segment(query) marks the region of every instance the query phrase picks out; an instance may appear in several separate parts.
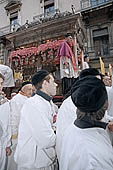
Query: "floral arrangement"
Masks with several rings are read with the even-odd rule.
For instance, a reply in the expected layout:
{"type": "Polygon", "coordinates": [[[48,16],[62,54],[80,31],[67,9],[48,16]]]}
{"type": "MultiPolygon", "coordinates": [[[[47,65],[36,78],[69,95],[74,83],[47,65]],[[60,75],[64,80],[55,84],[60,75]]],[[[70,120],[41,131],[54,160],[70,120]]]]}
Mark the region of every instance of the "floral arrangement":
{"type": "Polygon", "coordinates": [[[19,65],[33,65],[37,62],[39,57],[41,57],[42,63],[46,62],[47,63],[51,62],[56,63],[58,63],[58,60],[56,58],[57,54],[57,50],[59,46],[63,40],[56,40],[52,41],[46,40],[48,41],[44,44],[42,44],[37,47],[33,47],[20,49],[15,51],[12,51],[9,58],[9,62],[11,65],[12,61],[16,67],[19,65]]]}

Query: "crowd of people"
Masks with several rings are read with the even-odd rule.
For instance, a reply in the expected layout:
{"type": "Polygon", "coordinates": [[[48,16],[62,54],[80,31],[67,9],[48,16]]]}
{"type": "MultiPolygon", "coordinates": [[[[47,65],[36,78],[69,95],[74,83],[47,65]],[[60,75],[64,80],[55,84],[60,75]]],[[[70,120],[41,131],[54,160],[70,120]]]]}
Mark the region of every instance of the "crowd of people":
{"type": "Polygon", "coordinates": [[[3,84],[5,80],[4,76],[0,72],[0,170],[72,170],[113,170],[113,152],[112,148],[113,142],[113,99],[113,87],[106,87],[104,83],[104,78],[96,68],[86,68],[80,72],[79,76],[75,78],[70,90],[59,108],[52,102],[52,98],[56,93],[57,84],[52,74],[45,70],[40,70],[33,75],[31,82],[27,81],[22,83],[20,91],[9,100],[2,93],[3,84]],[[54,122],[54,116],[57,114],[56,122],[54,122]]]}
{"type": "Polygon", "coordinates": [[[18,94],[14,93],[10,94],[12,99],[8,100],[3,92],[3,87],[9,87],[14,85],[12,77],[11,69],[5,66],[5,72],[3,72],[3,66],[0,67],[0,170],[113,170],[113,96],[113,83],[109,82],[105,75],[103,76],[96,68],[89,68],[88,64],[89,60],[88,56],[84,56],[83,68],[78,77],[77,76],[77,67],[76,60],[74,60],[74,44],[71,35],[67,35],[65,41],[59,46],[58,55],[60,63],[60,70],[62,82],[62,93],[64,96],[64,100],[59,108],[53,103],[52,99],[56,94],[57,85],[54,76],[46,70],[40,70],[33,75],[31,81],[26,81],[22,83],[18,94]]]}

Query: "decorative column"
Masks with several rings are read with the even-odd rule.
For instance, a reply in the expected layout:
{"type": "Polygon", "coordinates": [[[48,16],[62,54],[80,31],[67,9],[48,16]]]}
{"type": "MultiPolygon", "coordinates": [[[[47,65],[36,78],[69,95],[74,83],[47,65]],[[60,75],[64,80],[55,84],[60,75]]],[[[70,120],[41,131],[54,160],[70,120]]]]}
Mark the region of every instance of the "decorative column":
{"type": "Polygon", "coordinates": [[[44,12],[44,0],[40,0],[40,14],[43,14],[44,12]]]}
{"type": "Polygon", "coordinates": [[[59,9],[59,0],[55,0],[54,4],[55,2],[55,9],[59,9]]]}
{"type": "Polygon", "coordinates": [[[21,14],[21,10],[19,10],[18,13],[18,23],[19,25],[17,26],[22,25],[22,19],[21,14]]]}
{"type": "Polygon", "coordinates": [[[77,69],[76,74],[76,78],[78,75],[78,62],[77,49],[77,35],[76,30],[76,26],[75,24],[75,28],[74,41],[75,45],[74,50],[75,48],[75,55],[74,53],[75,57],[76,65],[77,69]]]}
{"type": "Polygon", "coordinates": [[[3,42],[0,42],[0,63],[4,64],[2,63],[4,63],[4,46],[3,42]]]}

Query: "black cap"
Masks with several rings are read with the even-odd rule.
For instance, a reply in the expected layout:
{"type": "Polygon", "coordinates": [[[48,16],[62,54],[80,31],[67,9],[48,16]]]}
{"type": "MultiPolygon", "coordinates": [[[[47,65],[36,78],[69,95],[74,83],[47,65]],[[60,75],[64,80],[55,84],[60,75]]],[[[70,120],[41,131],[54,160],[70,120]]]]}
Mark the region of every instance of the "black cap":
{"type": "Polygon", "coordinates": [[[40,82],[47,76],[50,74],[48,71],[44,70],[41,70],[39,71],[35,74],[33,75],[32,79],[32,83],[34,86],[40,82]]]}
{"type": "Polygon", "coordinates": [[[30,81],[25,81],[24,83],[23,81],[21,88],[25,86],[25,85],[32,84],[30,81]]]}
{"type": "Polygon", "coordinates": [[[72,33],[68,33],[64,36],[67,37],[72,37],[72,33]]]}
{"type": "Polygon", "coordinates": [[[88,76],[95,76],[100,75],[101,79],[102,77],[101,73],[96,69],[94,68],[89,68],[82,70],[80,73],[79,78],[82,78],[88,76]]]}
{"type": "Polygon", "coordinates": [[[71,96],[72,100],[75,105],[80,111],[89,113],[91,112],[95,112],[99,110],[105,103],[108,98],[106,89],[104,83],[99,79],[95,77],[91,76],[87,76],[87,77],[82,78],[77,81],[74,85],[71,92],[71,96]]]}

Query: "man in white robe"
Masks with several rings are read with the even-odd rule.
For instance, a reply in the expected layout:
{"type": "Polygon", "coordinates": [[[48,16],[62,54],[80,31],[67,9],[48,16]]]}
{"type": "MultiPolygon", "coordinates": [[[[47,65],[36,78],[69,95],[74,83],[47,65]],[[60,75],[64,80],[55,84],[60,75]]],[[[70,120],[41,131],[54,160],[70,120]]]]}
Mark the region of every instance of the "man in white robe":
{"type": "MultiPolygon", "coordinates": [[[[70,94],[69,97],[65,99],[60,107],[59,112],[58,110],[57,120],[57,124],[56,122],[57,126],[56,135],[57,136],[56,141],[56,148],[58,160],[60,160],[61,149],[62,143],[62,139],[65,131],[71,123],[73,123],[76,118],[76,107],[73,103],[70,94]]],[[[81,72],[79,78],[80,78],[90,75],[95,76],[99,76],[100,80],[101,79],[100,74],[98,70],[94,68],[88,68],[90,69],[86,69],[82,71],[81,72]]]]}
{"type": "Polygon", "coordinates": [[[90,76],[81,79],[76,82],[72,90],[72,94],[71,97],[74,104],[77,108],[76,115],[77,113],[77,118],[74,123],[72,123],[65,132],[63,139],[61,151],[60,164],[60,170],[108,170],[106,169],[112,170],[113,168],[113,150],[111,142],[109,136],[107,132],[107,123],[103,122],[102,119],[108,106],[108,101],[107,92],[104,83],[100,80],[95,77],[90,76]]]}
{"type": "Polygon", "coordinates": [[[89,63],[88,65],[89,61],[89,57],[88,56],[84,56],[83,69],[85,69],[89,68],[89,63]]]}
{"type": "Polygon", "coordinates": [[[66,99],[65,99],[60,107],[59,111],[58,112],[56,124],[56,137],[57,135],[56,142],[56,148],[58,160],[60,160],[61,149],[62,145],[62,139],[65,132],[65,131],[72,122],[74,122],[74,121],[76,118],[76,108],[71,99],[71,96],[70,96],[66,99]]]}
{"type": "MultiPolygon", "coordinates": [[[[62,145],[62,139],[64,135],[65,131],[70,125],[71,124],[73,123],[77,116],[76,113],[76,109],[77,109],[75,105],[74,105],[72,101],[71,96],[70,96],[64,100],[58,112],[57,119],[57,124],[56,137],[57,135],[56,142],[56,148],[58,160],[60,160],[61,149],[62,145]]],[[[79,78],[85,77],[90,75],[98,77],[100,80],[101,78],[101,76],[98,70],[94,68],[88,68],[90,69],[85,69],[82,71],[81,72],[79,78]]],[[[109,116],[106,111],[106,113],[104,119],[106,122],[111,121],[113,121],[113,117],[109,116]]]]}
{"type": "Polygon", "coordinates": [[[15,154],[15,160],[18,165],[18,170],[54,170],[54,162],[56,158],[55,148],[56,142],[56,136],[53,129],[52,130],[53,122],[53,111],[51,97],[52,96],[56,94],[56,88],[57,84],[54,81],[54,80],[53,76],[46,71],[44,70],[40,70],[33,76],[32,81],[33,84],[37,90],[36,94],[31,98],[26,101],[21,111],[21,116],[19,128],[18,138],[18,142],[15,154]]]}
{"type": "Polygon", "coordinates": [[[108,110],[108,115],[113,116],[113,77],[112,79],[112,85],[109,89],[109,93],[108,97],[109,101],[108,110]]]}
{"type": "Polygon", "coordinates": [[[12,152],[10,156],[8,158],[8,163],[7,170],[14,170],[12,169],[16,170],[17,169],[17,165],[15,161],[14,160],[14,151],[15,153],[18,137],[18,131],[20,119],[21,113],[20,113],[23,106],[25,102],[28,98],[32,96],[32,88],[33,90],[31,82],[27,81],[26,81],[22,83],[22,85],[21,89],[18,94],[13,97],[10,101],[11,111],[11,117],[10,122],[12,131],[11,144],[11,148],[12,152]]]}
{"type": "Polygon", "coordinates": [[[9,156],[11,152],[10,148],[11,142],[10,144],[11,133],[10,118],[10,106],[9,102],[5,97],[1,95],[2,93],[3,84],[4,80],[4,76],[0,73],[0,123],[2,132],[2,136],[0,138],[0,170],[4,170],[6,162],[6,156],[9,156]]]}

